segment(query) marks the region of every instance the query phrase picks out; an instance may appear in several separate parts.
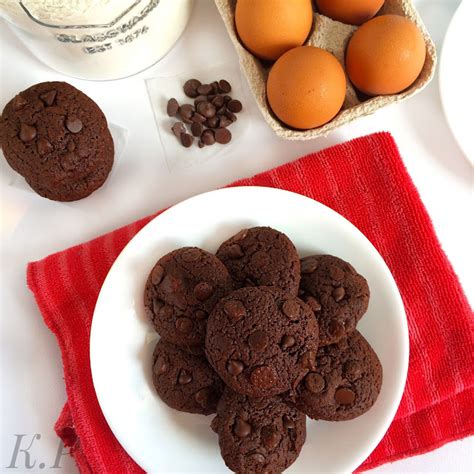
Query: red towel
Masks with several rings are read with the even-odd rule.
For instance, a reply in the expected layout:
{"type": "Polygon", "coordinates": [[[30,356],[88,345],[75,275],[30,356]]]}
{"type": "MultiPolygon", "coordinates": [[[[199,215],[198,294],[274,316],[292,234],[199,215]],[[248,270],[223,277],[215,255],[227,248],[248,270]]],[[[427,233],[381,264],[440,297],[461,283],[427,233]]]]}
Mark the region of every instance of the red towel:
{"type": "MultiPolygon", "coordinates": [[[[426,452],[454,440],[473,434],[474,424],[473,318],[471,309],[454,272],[440,246],[427,213],[399,155],[396,145],[388,133],[379,133],[336,146],[254,177],[233,184],[275,187],[306,195],[323,203],[341,214],[358,227],[376,247],[387,263],[397,283],[405,305],[409,326],[411,351],[408,378],[404,395],[395,419],[383,440],[359,469],[364,470],[409,456],[426,452]]],[[[98,293],[112,263],[127,243],[152,217],[148,217],[89,242],[52,255],[28,266],[27,279],[46,324],[56,336],[61,350],[68,399],[55,427],[82,472],[107,473],[137,473],[142,471],[122,448],[110,430],[98,405],[91,378],[89,355],[89,339],[92,316],[98,293]]]]}

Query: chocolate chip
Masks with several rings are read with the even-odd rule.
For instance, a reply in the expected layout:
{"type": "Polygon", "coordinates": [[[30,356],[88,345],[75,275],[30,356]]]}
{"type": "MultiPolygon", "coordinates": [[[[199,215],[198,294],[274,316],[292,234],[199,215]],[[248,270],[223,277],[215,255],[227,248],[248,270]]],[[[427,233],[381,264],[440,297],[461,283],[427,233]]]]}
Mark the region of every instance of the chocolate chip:
{"type": "Polygon", "coordinates": [[[232,97],[228,95],[225,95],[224,97],[224,101],[226,104],[233,99],[232,98],[232,97]]]}
{"type": "Polygon", "coordinates": [[[217,112],[216,113],[220,116],[224,116],[227,110],[226,106],[224,104],[222,107],[218,108],[217,112]]]}
{"type": "Polygon", "coordinates": [[[248,229],[243,229],[237,233],[232,239],[234,242],[238,242],[243,240],[247,237],[248,233],[248,229]]]}
{"type": "Polygon", "coordinates": [[[40,137],[37,141],[37,146],[38,154],[41,156],[45,155],[53,151],[53,146],[46,138],[42,137],[40,137]]]}
{"type": "Polygon", "coordinates": [[[195,112],[191,119],[191,121],[194,123],[198,123],[202,124],[202,123],[206,122],[207,118],[200,114],[201,113],[195,112]]]}
{"type": "Polygon", "coordinates": [[[27,103],[26,99],[25,99],[19,94],[15,96],[12,103],[14,110],[18,111],[19,110],[23,108],[27,103]]]}
{"type": "Polygon", "coordinates": [[[191,122],[190,121],[190,120],[194,112],[194,108],[192,105],[188,104],[184,104],[179,107],[179,114],[185,123],[191,122]]]}
{"type": "Polygon", "coordinates": [[[264,251],[258,251],[252,254],[250,261],[252,265],[258,268],[264,268],[271,264],[271,259],[268,253],[264,251]]]}
{"type": "Polygon", "coordinates": [[[237,117],[232,111],[228,110],[227,109],[224,113],[224,114],[227,118],[231,120],[231,122],[235,122],[237,121],[237,117]]]}
{"type": "Polygon", "coordinates": [[[344,334],[344,327],[340,322],[336,321],[332,321],[329,326],[328,330],[330,335],[334,337],[339,338],[343,336],[344,334]]]}
{"type": "Polygon", "coordinates": [[[197,92],[201,95],[206,95],[211,94],[213,90],[212,85],[208,84],[202,84],[197,88],[197,92]]]}
{"type": "Polygon", "coordinates": [[[300,305],[296,300],[292,299],[293,300],[287,300],[283,303],[282,308],[282,310],[286,317],[291,320],[294,321],[298,319],[300,315],[300,305]]]}
{"type": "Polygon", "coordinates": [[[191,79],[187,81],[186,81],[183,87],[184,92],[188,97],[193,98],[197,97],[199,94],[197,91],[201,83],[199,80],[195,79],[191,79]]]}
{"type": "Polygon", "coordinates": [[[213,145],[215,142],[215,136],[213,131],[209,129],[207,129],[202,133],[201,138],[202,142],[206,145],[213,145]]]}
{"type": "Polygon", "coordinates": [[[213,432],[218,433],[219,429],[219,417],[216,415],[212,420],[210,426],[213,432]]]}
{"type": "Polygon", "coordinates": [[[27,124],[22,123],[20,127],[20,131],[19,136],[22,142],[28,142],[32,140],[36,137],[37,133],[37,131],[35,127],[27,124]]]}
{"type": "Polygon", "coordinates": [[[265,331],[257,330],[252,333],[248,338],[248,344],[252,350],[257,352],[261,352],[267,347],[269,340],[268,335],[265,331]]]}
{"type": "Polygon", "coordinates": [[[180,279],[179,279],[174,276],[170,275],[166,275],[163,279],[160,285],[160,290],[164,292],[169,294],[174,293],[180,288],[182,284],[180,279]]]}
{"type": "Polygon", "coordinates": [[[68,140],[67,147],[68,151],[72,151],[71,152],[75,150],[76,149],[76,145],[74,141],[70,140],[69,142],[68,140]]]}
{"type": "Polygon", "coordinates": [[[310,296],[306,298],[306,302],[313,312],[317,312],[321,310],[321,305],[314,297],[310,296]]]}
{"type": "Polygon", "coordinates": [[[181,122],[175,122],[172,127],[171,129],[175,136],[180,139],[182,134],[186,132],[186,129],[183,123],[181,122]]]}
{"type": "Polygon", "coordinates": [[[233,122],[228,118],[224,115],[220,117],[219,122],[219,127],[224,128],[225,128],[232,124],[233,122]]]}
{"type": "Polygon", "coordinates": [[[239,416],[235,421],[233,428],[233,431],[234,435],[240,438],[244,438],[251,434],[252,428],[250,424],[241,418],[239,416]]]}
{"type": "Polygon", "coordinates": [[[261,430],[261,436],[264,446],[268,449],[273,449],[279,444],[281,437],[280,433],[275,427],[271,425],[266,425],[261,430]]]}
{"type": "Polygon", "coordinates": [[[344,366],[343,374],[349,381],[353,382],[360,378],[362,374],[362,368],[360,364],[356,361],[350,360],[345,363],[344,366]]]}
{"type": "Polygon", "coordinates": [[[214,391],[211,387],[205,387],[196,392],[194,397],[196,401],[201,407],[206,408],[210,408],[213,406],[216,399],[216,395],[214,391]]]}
{"type": "Polygon", "coordinates": [[[203,320],[207,318],[208,314],[203,310],[202,310],[199,309],[194,312],[194,317],[199,320],[203,320]]]}
{"type": "Polygon", "coordinates": [[[194,102],[195,108],[201,102],[206,101],[208,100],[207,96],[203,95],[200,95],[195,98],[194,102]]]}
{"type": "Polygon", "coordinates": [[[260,464],[264,464],[266,460],[265,456],[259,453],[254,453],[249,456],[249,459],[255,463],[260,464]]]}
{"type": "Polygon", "coordinates": [[[228,110],[234,113],[238,113],[243,109],[242,104],[239,100],[233,99],[227,103],[227,106],[228,110]]]}
{"type": "Polygon", "coordinates": [[[211,85],[212,85],[212,88],[213,94],[218,94],[220,92],[218,83],[217,81],[213,81],[211,85]]]}
{"type": "Polygon", "coordinates": [[[264,365],[254,369],[250,376],[250,383],[255,387],[262,389],[268,389],[275,385],[277,379],[277,375],[274,368],[264,365]]]}
{"type": "Polygon", "coordinates": [[[332,279],[338,281],[343,279],[345,274],[343,270],[340,268],[334,265],[331,265],[329,268],[329,274],[332,279]]]}
{"type": "Polygon", "coordinates": [[[315,272],[318,267],[318,261],[314,258],[309,257],[311,258],[306,258],[301,261],[301,273],[304,274],[309,274],[315,272]]]}
{"type": "Polygon", "coordinates": [[[304,382],[305,382],[305,386],[311,393],[316,394],[317,394],[323,391],[325,387],[325,381],[323,377],[319,374],[314,372],[310,372],[310,373],[306,375],[304,382]]]}
{"type": "Polygon", "coordinates": [[[57,91],[55,90],[51,90],[40,95],[40,99],[43,101],[46,106],[52,106],[56,97],[57,93],[57,91]]]}
{"type": "Polygon", "coordinates": [[[352,404],[355,400],[356,396],[353,390],[346,388],[343,387],[336,390],[335,395],[335,399],[338,404],[343,405],[348,405],[352,404]]]}
{"type": "Polygon", "coordinates": [[[177,319],[175,326],[177,330],[181,333],[185,334],[189,334],[191,331],[193,327],[193,321],[186,317],[181,317],[177,319]]]}
{"type": "Polygon", "coordinates": [[[282,419],[283,425],[285,429],[290,430],[288,429],[293,429],[295,428],[295,424],[293,420],[292,420],[286,415],[284,415],[282,419]]]}
{"type": "Polygon", "coordinates": [[[209,283],[205,282],[200,282],[194,287],[193,292],[194,295],[196,299],[200,301],[204,301],[210,298],[214,291],[214,288],[209,283]]]}
{"type": "Polygon", "coordinates": [[[181,385],[185,385],[191,382],[192,380],[192,375],[188,370],[182,369],[181,368],[178,378],[178,383],[181,385]]]}
{"type": "Polygon", "coordinates": [[[159,265],[156,265],[153,269],[151,275],[151,280],[153,285],[157,285],[160,284],[164,276],[164,270],[163,266],[159,265]]]}
{"type": "Polygon", "coordinates": [[[338,302],[339,302],[344,298],[345,294],[345,289],[342,287],[338,287],[333,290],[332,295],[333,296],[335,301],[338,302]]]}
{"type": "Polygon", "coordinates": [[[232,138],[232,135],[230,131],[226,128],[218,128],[215,132],[215,138],[218,143],[222,144],[226,144],[230,142],[232,138]]]}
{"type": "Polygon", "coordinates": [[[200,137],[204,129],[204,127],[202,123],[198,123],[196,122],[191,125],[191,129],[192,135],[196,137],[200,137]]]}
{"type": "Polygon", "coordinates": [[[244,369],[244,363],[238,360],[229,360],[227,364],[227,371],[231,374],[235,376],[239,375],[244,369]]]}
{"type": "Polygon", "coordinates": [[[310,370],[315,370],[316,364],[316,353],[313,351],[308,351],[303,354],[299,360],[299,362],[302,366],[303,367],[310,370]]]}
{"type": "Polygon", "coordinates": [[[168,116],[173,117],[176,115],[179,109],[179,105],[178,101],[174,98],[170,98],[167,104],[167,112],[168,116]]]}
{"type": "Polygon", "coordinates": [[[184,262],[190,263],[195,262],[199,260],[201,256],[201,251],[197,248],[191,248],[189,249],[188,249],[183,252],[181,257],[184,262]]]}
{"type": "Polygon", "coordinates": [[[201,140],[198,141],[198,146],[199,148],[203,148],[205,145],[203,141],[201,140]]]}
{"type": "Polygon", "coordinates": [[[284,335],[281,341],[281,348],[284,350],[292,347],[295,345],[296,341],[294,337],[290,335],[284,335]]]}
{"type": "Polygon", "coordinates": [[[224,304],[223,308],[225,313],[233,320],[238,320],[247,315],[245,307],[241,301],[230,299],[232,300],[227,300],[224,304]]]}
{"type": "Polygon", "coordinates": [[[216,128],[218,127],[220,122],[220,118],[218,116],[215,116],[208,118],[205,123],[207,127],[212,128],[216,128]]]}
{"type": "Polygon", "coordinates": [[[224,100],[223,96],[219,95],[218,95],[211,100],[212,104],[218,109],[224,105],[224,100]]]}
{"type": "Polygon", "coordinates": [[[76,155],[73,154],[75,153],[67,152],[66,154],[62,156],[61,160],[61,164],[62,168],[66,171],[71,171],[75,169],[76,167],[76,163],[77,159],[76,155]]]}
{"type": "Polygon", "coordinates": [[[155,299],[153,301],[153,313],[154,315],[158,315],[163,307],[164,305],[164,304],[161,300],[155,299]]]}
{"type": "Polygon", "coordinates": [[[225,253],[228,258],[232,259],[236,259],[240,258],[244,256],[244,252],[239,244],[235,243],[236,244],[232,244],[227,247],[225,253]]]}
{"type": "Polygon", "coordinates": [[[169,305],[162,305],[159,311],[159,316],[163,319],[168,320],[172,318],[174,314],[174,312],[173,308],[169,305]]]}
{"type": "Polygon", "coordinates": [[[165,374],[168,369],[168,365],[166,360],[161,356],[157,358],[157,359],[154,366],[154,372],[159,375],[165,374]]]}
{"type": "Polygon", "coordinates": [[[231,90],[232,89],[230,83],[227,81],[223,79],[220,79],[218,83],[220,92],[225,93],[223,94],[228,94],[231,90]]]}
{"type": "Polygon", "coordinates": [[[80,132],[81,131],[83,127],[83,123],[82,122],[78,117],[74,116],[68,116],[66,119],[66,127],[70,132],[75,134],[80,132]]]}
{"type": "Polygon", "coordinates": [[[203,101],[198,103],[197,107],[197,111],[202,115],[207,118],[214,117],[216,113],[216,109],[214,105],[210,102],[206,101],[203,101]]]}
{"type": "Polygon", "coordinates": [[[181,136],[181,142],[183,146],[187,148],[191,146],[194,140],[193,136],[187,133],[182,133],[181,136]]]}

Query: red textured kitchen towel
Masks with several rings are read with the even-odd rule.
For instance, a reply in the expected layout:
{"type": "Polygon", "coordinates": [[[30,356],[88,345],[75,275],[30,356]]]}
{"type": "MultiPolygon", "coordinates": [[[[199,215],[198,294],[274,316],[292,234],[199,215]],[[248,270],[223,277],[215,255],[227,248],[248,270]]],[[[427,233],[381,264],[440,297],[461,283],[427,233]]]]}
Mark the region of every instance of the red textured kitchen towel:
{"type": "MultiPolygon", "coordinates": [[[[428,215],[398,153],[397,147],[389,133],[379,133],[327,149],[257,176],[233,184],[276,187],[308,196],[325,204],[341,214],[358,227],[375,246],[387,263],[397,283],[404,302],[409,325],[410,343],[410,364],[405,393],[395,419],[384,438],[360,469],[365,470],[381,464],[428,451],[448,442],[474,433],[474,419],[473,322],[471,309],[454,272],[439,244],[428,215]]],[[[56,336],[62,353],[67,394],[67,402],[56,424],[56,431],[70,451],[82,472],[105,473],[139,473],[140,469],[122,448],[110,430],[99,407],[92,383],[89,356],[89,339],[93,310],[102,284],[113,262],[127,243],[152,217],[151,216],[91,241],[50,256],[28,266],[27,279],[46,324],[56,336]]]]}

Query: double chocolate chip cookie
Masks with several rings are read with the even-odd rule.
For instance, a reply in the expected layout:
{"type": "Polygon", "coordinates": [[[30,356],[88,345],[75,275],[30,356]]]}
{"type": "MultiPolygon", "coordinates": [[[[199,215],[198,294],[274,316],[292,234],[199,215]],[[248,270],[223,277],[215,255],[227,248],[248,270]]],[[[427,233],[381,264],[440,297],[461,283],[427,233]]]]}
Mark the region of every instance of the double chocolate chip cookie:
{"type": "Polygon", "coordinates": [[[208,360],[227,385],[237,392],[255,397],[271,396],[295,388],[308,371],[313,370],[318,343],[318,324],[311,309],[301,300],[274,287],[249,287],[237,290],[219,301],[208,319],[205,350],[208,360]]]}
{"type": "Polygon", "coordinates": [[[217,432],[222,456],[229,469],[240,474],[256,474],[260,473],[279,474],[291,465],[297,458],[306,439],[306,423],[304,414],[282,402],[281,397],[252,398],[238,394],[226,388],[224,394],[218,404],[217,411],[217,416],[213,422],[213,428],[217,432]]]}
{"type": "Polygon", "coordinates": [[[187,346],[195,353],[195,346],[204,345],[208,315],[219,300],[233,289],[233,283],[227,270],[220,260],[210,253],[195,247],[185,247],[168,253],[158,261],[150,273],[146,286],[144,297],[145,309],[155,328],[162,338],[168,341],[181,346],[187,346]]]}
{"type": "Polygon", "coordinates": [[[300,261],[295,247],[286,235],[269,227],[256,227],[243,230],[223,243],[218,250],[216,254],[225,264],[238,287],[259,286],[276,286],[295,296],[297,295],[300,278],[300,261]]]}
{"type": "Polygon", "coordinates": [[[84,198],[100,187],[105,181],[112,167],[114,159],[114,144],[104,115],[96,103],[76,88],[64,82],[45,82],[33,86],[16,95],[4,108],[0,122],[0,143],[6,160],[13,169],[23,176],[32,189],[41,196],[58,201],[72,201],[84,198]]]}
{"type": "Polygon", "coordinates": [[[298,387],[296,399],[296,407],[311,418],[332,421],[341,421],[356,418],[370,409],[375,402],[380,392],[382,381],[382,367],[376,353],[360,333],[356,330],[346,338],[335,344],[322,347],[318,350],[316,361],[316,370],[307,374],[304,380],[298,387]]]}
{"type": "Polygon", "coordinates": [[[214,372],[204,357],[196,356],[184,351],[176,346],[160,339],[156,346],[153,356],[153,382],[156,390],[161,399],[170,407],[182,411],[207,415],[215,412],[218,401],[222,393],[224,386],[218,375],[214,372]]]}
{"type": "Polygon", "coordinates": [[[318,320],[320,331],[320,345],[326,345],[334,343],[342,339],[355,330],[357,323],[367,310],[370,293],[367,282],[350,264],[339,258],[329,255],[315,255],[302,259],[301,264],[301,277],[300,296],[313,310],[318,320]]]}

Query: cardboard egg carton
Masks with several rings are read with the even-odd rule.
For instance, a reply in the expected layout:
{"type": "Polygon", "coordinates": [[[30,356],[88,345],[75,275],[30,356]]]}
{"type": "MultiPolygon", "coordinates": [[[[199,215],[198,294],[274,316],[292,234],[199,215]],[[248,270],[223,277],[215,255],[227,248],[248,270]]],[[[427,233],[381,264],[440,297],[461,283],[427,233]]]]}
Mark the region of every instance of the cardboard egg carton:
{"type": "MultiPolygon", "coordinates": [[[[384,5],[378,14],[395,14],[407,17],[415,23],[421,31],[424,37],[426,45],[426,58],[422,71],[414,83],[407,89],[397,94],[384,96],[364,97],[357,93],[348,78],[345,100],[341,110],[331,121],[320,127],[308,130],[298,130],[290,128],[277,119],[269,107],[266,97],[266,83],[271,64],[264,63],[245,49],[237,36],[234,20],[234,15],[236,0],[214,0],[238,54],[241,65],[259,107],[265,119],[278,136],[291,140],[306,140],[328,135],[331,131],[360,117],[368,115],[387,105],[403,101],[421,91],[433,79],[436,63],[436,52],[434,44],[411,0],[386,0],[384,5]]],[[[319,14],[315,13],[313,30],[305,44],[322,48],[332,53],[341,63],[344,68],[344,57],[347,44],[350,38],[357,27],[341,23],[319,14]]]]}

